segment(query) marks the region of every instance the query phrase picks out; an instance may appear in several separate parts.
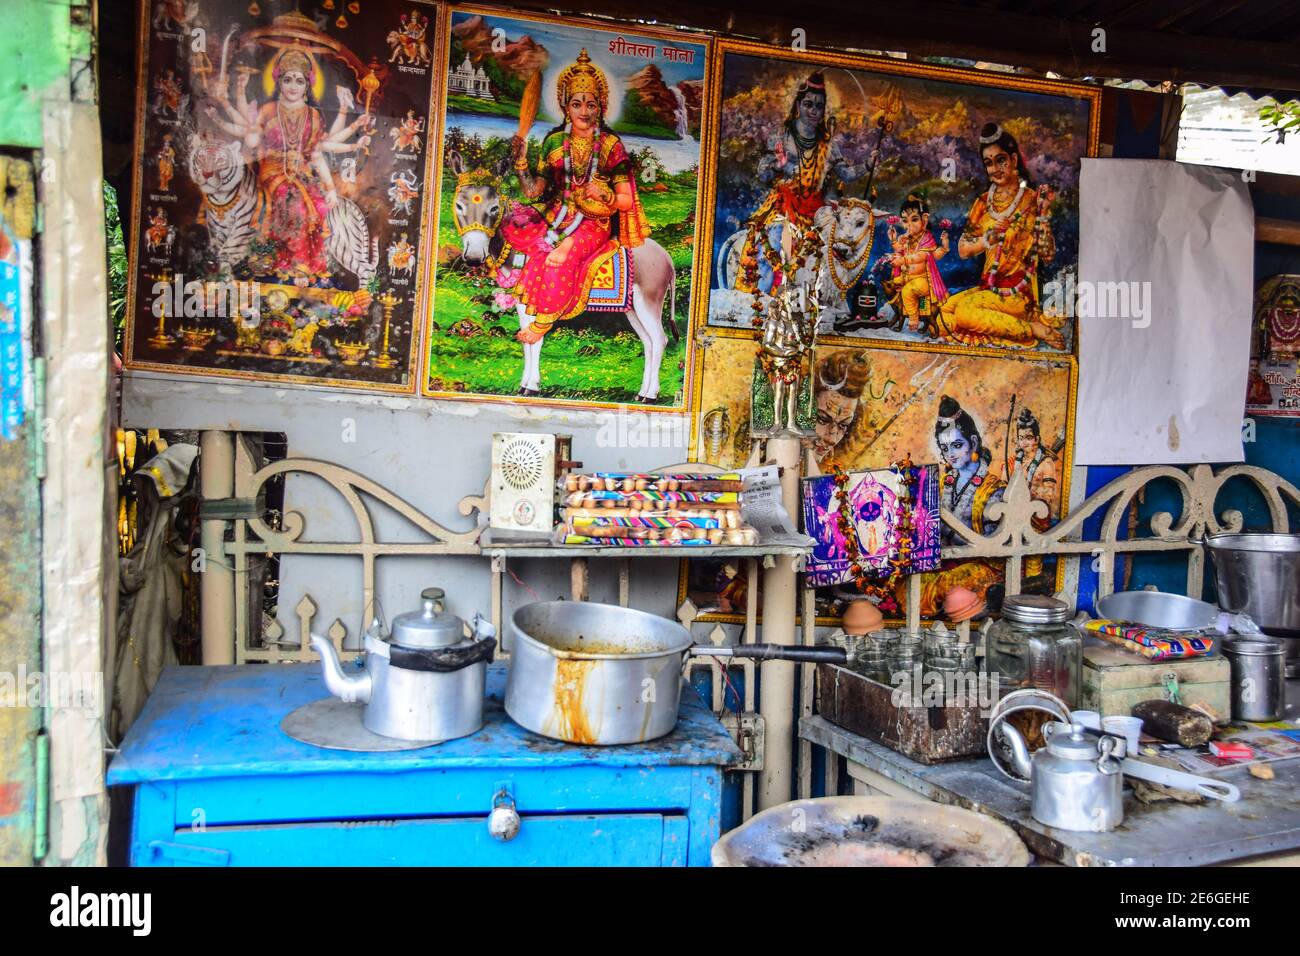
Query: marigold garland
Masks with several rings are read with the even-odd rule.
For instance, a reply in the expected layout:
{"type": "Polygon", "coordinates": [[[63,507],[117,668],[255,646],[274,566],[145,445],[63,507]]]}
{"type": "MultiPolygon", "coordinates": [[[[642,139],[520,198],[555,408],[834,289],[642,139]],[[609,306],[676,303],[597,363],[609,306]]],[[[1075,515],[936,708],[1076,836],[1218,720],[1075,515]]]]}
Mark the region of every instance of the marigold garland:
{"type": "MultiPolygon", "coordinates": [[[[766,231],[756,222],[751,221],[748,228],[748,247],[755,250],[767,260],[774,272],[781,275],[786,283],[793,282],[796,273],[806,265],[808,258],[820,248],[820,236],[817,230],[811,226],[800,236],[798,244],[792,251],[793,255],[788,262],[783,262],[780,251],[772,245],[766,231]]],[[[763,308],[762,293],[759,287],[759,275],[757,255],[749,255],[744,258],[741,265],[744,281],[751,289],[753,301],[751,307],[754,314],[752,322],[754,327],[760,327],[763,321],[762,316],[763,308]]]]}
{"type": "Polygon", "coordinates": [[[832,473],[840,504],[836,517],[837,526],[845,543],[855,588],[861,593],[881,604],[892,597],[895,580],[911,562],[914,492],[917,478],[910,455],[905,454],[903,458],[890,466],[899,478],[899,515],[896,529],[898,537],[897,554],[889,559],[891,568],[882,579],[878,570],[865,568],[862,564],[846,489],[850,476],[838,465],[833,466],[832,473]]]}

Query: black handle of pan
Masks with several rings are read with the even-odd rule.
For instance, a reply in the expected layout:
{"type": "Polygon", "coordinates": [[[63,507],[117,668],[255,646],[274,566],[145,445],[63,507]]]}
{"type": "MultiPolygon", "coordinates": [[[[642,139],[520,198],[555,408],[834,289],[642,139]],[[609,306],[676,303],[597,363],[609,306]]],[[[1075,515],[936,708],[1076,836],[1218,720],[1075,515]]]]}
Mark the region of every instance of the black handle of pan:
{"type": "Polygon", "coordinates": [[[691,654],[695,656],[722,656],[763,660],[777,660],[810,663],[847,664],[847,655],[845,649],[837,647],[821,645],[815,646],[802,646],[771,643],[760,643],[717,647],[706,645],[696,645],[691,648],[691,654]]]}

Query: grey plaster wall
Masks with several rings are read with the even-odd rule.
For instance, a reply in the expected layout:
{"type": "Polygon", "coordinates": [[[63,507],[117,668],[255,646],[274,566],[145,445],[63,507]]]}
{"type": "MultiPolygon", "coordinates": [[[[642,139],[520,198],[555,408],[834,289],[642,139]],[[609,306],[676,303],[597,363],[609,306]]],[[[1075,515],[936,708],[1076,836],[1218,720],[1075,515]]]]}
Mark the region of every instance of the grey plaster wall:
{"type": "MultiPolygon", "coordinates": [[[[378,396],[316,387],[295,387],[130,371],[123,383],[123,414],[125,426],[286,433],[290,455],[340,463],[382,485],[446,527],[459,531],[472,526],[456,509],[461,497],[481,493],[489,472],[491,436],[495,431],[534,431],[574,435],[574,456],[590,469],[647,469],[686,460],[687,417],[634,410],[589,412],[481,402],[448,402],[409,397],[378,396]]],[[[433,584],[446,588],[451,610],[464,616],[488,609],[490,575],[486,558],[387,558],[377,564],[377,591],[381,608],[387,617],[417,607],[419,590],[433,584]]],[[[279,622],[296,633],[294,606],[308,592],[320,608],[317,624],[322,630],[338,617],[353,635],[362,624],[361,565],[360,559],[287,555],[282,559],[279,622]]],[[[291,477],[286,488],[286,510],[298,510],[307,519],[303,540],[356,541],[357,525],[345,503],[324,483],[310,476],[291,477]]],[[[509,564],[523,585],[506,577],[505,613],[534,600],[569,596],[568,561],[519,560],[509,564]]],[[[677,560],[645,559],[633,563],[631,604],[653,613],[672,615],[677,605],[677,560]]],[[[380,540],[421,540],[421,534],[388,508],[373,506],[380,540]]],[[[593,563],[590,597],[597,601],[617,602],[617,576],[614,564],[593,563]]]]}

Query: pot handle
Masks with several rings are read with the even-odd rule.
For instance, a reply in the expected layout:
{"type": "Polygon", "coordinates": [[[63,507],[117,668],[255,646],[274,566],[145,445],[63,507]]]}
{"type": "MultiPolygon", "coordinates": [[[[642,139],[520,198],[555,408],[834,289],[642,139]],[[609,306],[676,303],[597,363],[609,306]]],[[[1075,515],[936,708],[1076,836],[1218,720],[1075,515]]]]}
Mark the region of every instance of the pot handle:
{"type": "Polygon", "coordinates": [[[813,646],[761,643],[729,646],[694,645],[689,649],[692,656],[706,656],[748,658],[758,660],[778,660],[810,663],[847,664],[847,651],[843,648],[821,645],[813,646]]]}
{"type": "Polygon", "coordinates": [[[476,640],[481,640],[489,638],[496,638],[497,634],[497,629],[490,621],[482,616],[481,613],[476,613],[472,623],[472,637],[476,640]]]}

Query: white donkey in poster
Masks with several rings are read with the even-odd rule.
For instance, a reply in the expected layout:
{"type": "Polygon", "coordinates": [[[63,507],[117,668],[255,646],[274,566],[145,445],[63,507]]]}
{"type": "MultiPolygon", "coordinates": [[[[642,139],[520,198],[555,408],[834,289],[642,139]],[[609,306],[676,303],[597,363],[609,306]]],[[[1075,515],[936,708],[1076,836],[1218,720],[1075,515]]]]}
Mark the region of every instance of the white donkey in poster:
{"type": "MultiPolygon", "coordinates": [[[[668,339],[664,329],[663,309],[666,299],[669,305],[668,323],[675,341],[679,336],[675,318],[675,267],[667,251],[651,238],[631,250],[633,277],[632,309],[624,314],[642,344],[644,359],[642,381],[636,397],[639,402],[657,403],[660,386],[660,370],[668,339]]],[[[483,170],[468,172],[460,153],[452,149],[448,156],[449,167],[459,178],[453,201],[455,223],[462,247],[461,262],[467,265],[481,264],[500,252],[504,241],[498,233],[506,202],[495,184],[506,170],[503,162],[493,173],[483,170]]],[[[528,396],[540,395],[540,358],[544,338],[535,343],[522,344],[524,363],[518,394],[528,396]]],[[[533,321],[520,304],[518,310],[521,331],[529,327],[533,321]]]]}

